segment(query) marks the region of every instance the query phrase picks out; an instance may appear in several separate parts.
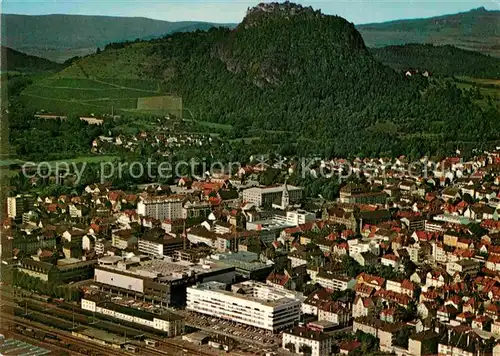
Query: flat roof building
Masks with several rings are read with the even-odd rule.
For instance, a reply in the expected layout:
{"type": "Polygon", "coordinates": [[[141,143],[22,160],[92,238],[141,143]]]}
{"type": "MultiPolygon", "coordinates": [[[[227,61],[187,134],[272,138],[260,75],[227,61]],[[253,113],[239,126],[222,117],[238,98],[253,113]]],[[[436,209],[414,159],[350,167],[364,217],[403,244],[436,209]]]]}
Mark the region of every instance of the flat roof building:
{"type": "Polygon", "coordinates": [[[173,337],[183,334],[185,326],[184,322],[184,318],[176,314],[169,312],[162,313],[161,315],[156,314],[107,301],[100,301],[89,298],[82,298],[81,303],[82,309],[88,310],[94,312],[107,315],[115,318],[142,325],[166,332],[167,332],[169,337],[173,337]]]}
{"type": "Polygon", "coordinates": [[[277,185],[279,186],[261,187],[254,187],[243,190],[243,200],[249,202],[253,203],[258,206],[270,207],[274,204],[282,205],[283,192],[288,191],[288,203],[291,204],[298,202],[302,199],[303,188],[290,185],[277,185]]]}
{"type": "Polygon", "coordinates": [[[276,332],[294,325],[300,319],[301,311],[301,303],[303,298],[300,294],[290,291],[280,289],[258,282],[249,281],[233,285],[230,291],[226,291],[222,285],[213,283],[201,284],[187,288],[187,309],[193,311],[219,318],[228,320],[276,332]]]}
{"type": "Polygon", "coordinates": [[[95,270],[94,281],[104,290],[111,290],[132,296],[143,298],[160,304],[175,305],[184,305],[186,301],[186,286],[214,280],[232,284],[235,280],[235,268],[224,264],[216,263],[199,263],[195,264],[184,261],[173,262],[165,260],[147,258],[143,256],[136,256],[129,259],[120,259],[104,257],[99,259],[95,270]]]}

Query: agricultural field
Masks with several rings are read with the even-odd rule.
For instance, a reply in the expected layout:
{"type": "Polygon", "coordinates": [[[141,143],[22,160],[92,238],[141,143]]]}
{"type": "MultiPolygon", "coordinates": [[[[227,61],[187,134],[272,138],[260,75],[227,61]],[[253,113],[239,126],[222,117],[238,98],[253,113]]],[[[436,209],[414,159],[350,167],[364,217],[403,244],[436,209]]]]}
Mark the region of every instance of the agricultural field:
{"type": "Polygon", "coordinates": [[[43,110],[60,114],[70,115],[109,114],[113,111],[118,114],[137,109],[138,98],[160,96],[159,83],[155,81],[140,80],[134,81],[122,81],[102,79],[76,78],[59,78],[55,76],[38,81],[26,88],[21,94],[21,98],[27,107],[35,111],[43,110]]]}
{"type": "Polygon", "coordinates": [[[455,82],[458,88],[465,90],[469,90],[477,88],[482,96],[482,98],[477,100],[477,104],[485,108],[489,107],[489,103],[494,104],[498,111],[500,108],[500,80],[490,79],[482,79],[466,77],[457,77],[455,82]]]}

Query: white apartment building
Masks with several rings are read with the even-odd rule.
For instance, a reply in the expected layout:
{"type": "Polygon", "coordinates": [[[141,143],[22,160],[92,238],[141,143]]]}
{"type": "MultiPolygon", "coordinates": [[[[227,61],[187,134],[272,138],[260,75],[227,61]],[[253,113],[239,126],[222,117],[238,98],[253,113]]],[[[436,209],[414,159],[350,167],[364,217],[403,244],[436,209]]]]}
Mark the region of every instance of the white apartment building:
{"type": "Polygon", "coordinates": [[[327,356],[331,354],[333,343],[333,337],[324,333],[307,329],[303,327],[295,327],[294,329],[283,332],[282,345],[283,348],[289,348],[293,344],[292,350],[288,350],[294,353],[304,353],[303,350],[304,346],[308,346],[311,351],[310,356],[327,356]]]}
{"type": "Polygon", "coordinates": [[[183,208],[183,195],[171,195],[169,196],[156,196],[144,198],[139,201],[137,207],[137,213],[141,216],[153,217],[153,218],[164,221],[164,219],[173,220],[180,219],[184,217],[183,208]]]}
{"type": "Polygon", "coordinates": [[[356,283],[356,279],[345,276],[334,275],[331,271],[322,270],[316,275],[315,282],[324,287],[333,290],[339,291],[343,291],[349,289],[354,289],[356,283]]]}
{"type": "Polygon", "coordinates": [[[478,273],[480,269],[480,265],[477,261],[470,259],[464,259],[454,262],[448,262],[446,265],[446,272],[452,276],[454,276],[457,272],[463,275],[466,274],[474,276],[478,273]]]}
{"type": "Polygon", "coordinates": [[[140,238],[139,240],[138,238],[138,249],[139,251],[148,255],[158,256],[159,257],[163,256],[163,241],[158,242],[140,238]]]}
{"type": "Polygon", "coordinates": [[[81,303],[81,308],[87,310],[100,314],[107,315],[119,319],[150,327],[159,330],[167,332],[170,337],[178,336],[184,333],[185,326],[183,317],[170,313],[165,313],[161,315],[154,314],[149,312],[132,308],[109,302],[99,302],[89,299],[82,298],[81,303]]]}
{"type": "Polygon", "coordinates": [[[18,195],[14,197],[7,197],[7,209],[8,217],[12,218],[16,218],[22,216],[22,214],[29,211],[33,208],[34,204],[34,200],[33,196],[29,195],[18,195]]]}
{"type": "Polygon", "coordinates": [[[233,285],[231,291],[224,290],[225,285],[215,282],[209,282],[187,288],[187,305],[186,309],[219,318],[257,327],[275,332],[292,326],[300,319],[301,311],[301,303],[304,298],[294,292],[280,289],[258,282],[249,281],[233,285]]]}
{"type": "Polygon", "coordinates": [[[288,211],[286,214],[286,222],[295,226],[309,222],[313,221],[316,219],[316,215],[314,213],[298,209],[300,210],[292,211],[288,211]]]}
{"type": "Polygon", "coordinates": [[[377,242],[369,240],[361,240],[353,239],[355,240],[350,240],[348,241],[349,251],[349,256],[353,257],[352,256],[357,254],[361,254],[366,252],[370,252],[375,255],[379,255],[379,245],[377,242]]]}

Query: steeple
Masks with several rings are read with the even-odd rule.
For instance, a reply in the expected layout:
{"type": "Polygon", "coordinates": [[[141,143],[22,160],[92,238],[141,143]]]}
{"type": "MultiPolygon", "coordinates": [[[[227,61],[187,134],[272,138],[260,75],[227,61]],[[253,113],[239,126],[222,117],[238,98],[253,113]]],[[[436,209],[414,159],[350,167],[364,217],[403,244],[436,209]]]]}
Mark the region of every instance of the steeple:
{"type": "Polygon", "coordinates": [[[281,205],[284,210],[286,210],[289,206],[289,192],[287,186],[287,179],[286,177],[284,184],[284,189],[282,195],[282,200],[281,205]]]}

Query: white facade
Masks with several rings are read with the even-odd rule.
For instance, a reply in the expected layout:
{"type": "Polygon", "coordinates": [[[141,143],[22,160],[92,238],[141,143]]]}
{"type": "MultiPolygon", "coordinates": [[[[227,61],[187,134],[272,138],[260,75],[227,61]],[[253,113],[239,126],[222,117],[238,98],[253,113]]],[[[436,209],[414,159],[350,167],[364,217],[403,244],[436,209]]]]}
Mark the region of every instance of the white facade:
{"type": "Polygon", "coordinates": [[[311,356],[326,356],[330,355],[333,343],[333,338],[325,335],[321,335],[319,336],[312,332],[308,332],[306,331],[302,333],[300,331],[294,332],[284,332],[282,340],[282,347],[285,348],[291,343],[295,345],[295,350],[292,351],[295,353],[301,353],[301,346],[306,345],[310,347],[311,351],[311,356]]]}
{"type": "Polygon", "coordinates": [[[164,248],[163,243],[153,242],[155,241],[150,241],[146,239],[139,238],[138,241],[138,250],[149,255],[159,256],[163,256],[164,252],[164,248]]]}
{"type": "MultiPolygon", "coordinates": [[[[87,310],[100,314],[107,315],[119,319],[124,320],[156,329],[168,332],[170,336],[176,336],[184,333],[184,322],[183,318],[178,317],[171,320],[166,320],[160,317],[156,317],[152,314],[145,312],[141,312],[141,314],[149,316],[147,318],[138,316],[131,315],[128,313],[119,312],[104,306],[100,306],[94,301],[82,298],[81,303],[81,308],[87,310]]],[[[123,309],[132,309],[127,307],[123,309]]]]}
{"type": "Polygon", "coordinates": [[[144,291],[144,281],[142,278],[130,276],[122,274],[118,271],[116,272],[95,268],[94,277],[94,281],[100,283],[117,287],[141,293],[145,292],[144,291]]]}
{"type": "Polygon", "coordinates": [[[354,289],[356,284],[356,280],[352,278],[345,277],[339,276],[329,276],[322,274],[324,273],[319,273],[316,277],[316,282],[323,287],[328,289],[340,291],[344,291],[348,289],[354,289]]]}
{"type": "Polygon", "coordinates": [[[142,200],[138,202],[137,209],[137,213],[141,216],[152,217],[159,220],[169,219],[167,220],[175,220],[183,218],[183,201],[181,197],[175,196],[162,196],[160,197],[153,197],[142,200]]]}
{"type": "Polygon", "coordinates": [[[286,214],[286,222],[295,226],[309,222],[313,221],[316,219],[316,215],[313,213],[302,210],[299,210],[295,211],[288,211],[286,214]]]}
{"type": "Polygon", "coordinates": [[[187,288],[187,305],[186,309],[224,319],[272,331],[276,331],[293,326],[295,322],[300,319],[301,311],[301,300],[296,298],[296,294],[290,291],[282,290],[262,283],[254,282],[245,282],[240,284],[247,292],[244,294],[235,293],[216,288],[211,284],[207,283],[187,288]]]}
{"type": "Polygon", "coordinates": [[[373,241],[351,240],[348,241],[349,249],[349,254],[352,258],[353,255],[361,254],[366,252],[370,252],[375,255],[379,255],[379,244],[373,241]]]}
{"type": "MultiPolygon", "coordinates": [[[[285,191],[285,184],[280,186],[270,187],[254,187],[243,190],[243,200],[249,202],[253,203],[258,206],[270,206],[274,201],[278,199],[281,201],[283,192],[285,191]]],[[[301,199],[302,197],[302,188],[290,185],[286,185],[286,189],[288,190],[289,198],[289,202],[292,203],[301,199]]]]}

